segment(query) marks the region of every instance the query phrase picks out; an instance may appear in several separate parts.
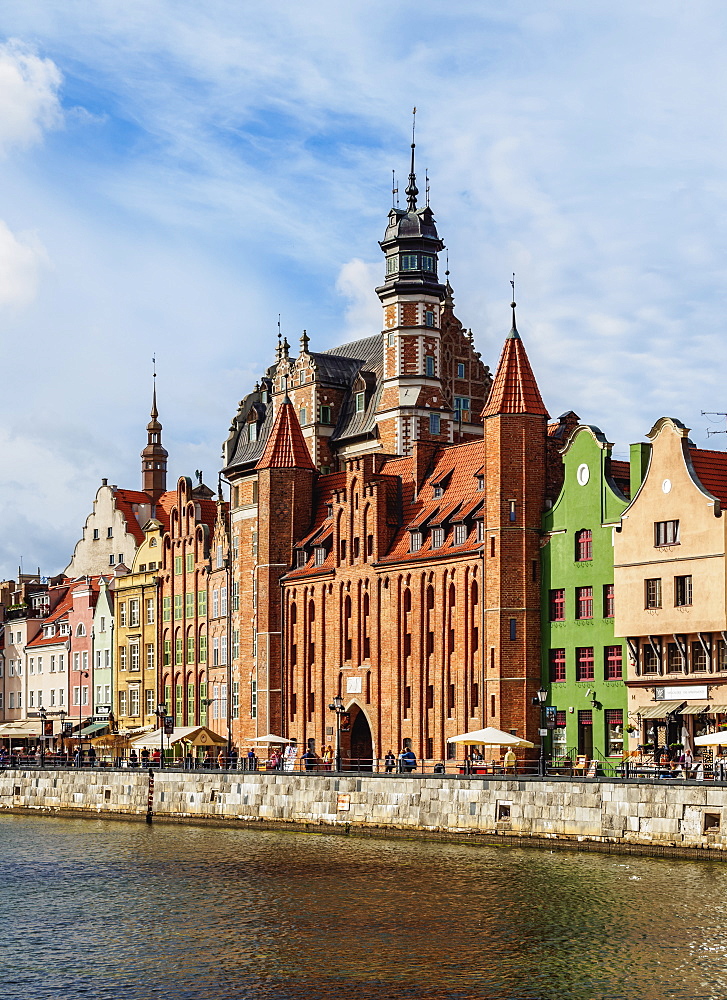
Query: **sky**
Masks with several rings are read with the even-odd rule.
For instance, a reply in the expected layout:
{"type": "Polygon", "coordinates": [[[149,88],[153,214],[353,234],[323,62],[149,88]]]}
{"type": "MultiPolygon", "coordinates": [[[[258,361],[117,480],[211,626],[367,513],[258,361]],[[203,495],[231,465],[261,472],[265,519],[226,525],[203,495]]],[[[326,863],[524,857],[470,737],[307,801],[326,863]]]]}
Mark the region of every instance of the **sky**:
{"type": "Polygon", "coordinates": [[[725,280],[727,276],[727,6],[719,0],[593,0],[414,2],[195,0],[2,0],[0,18],[0,580],[23,570],[55,574],[67,565],[102,478],[137,489],[150,404],[152,355],[157,359],[159,407],[169,459],[169,483],[200,468],[214,489],[224,439],[238,402],[273,359],[278,319],[294,350],[304,327],[315,351],[381,331],[380,305],[373,289],[383,275],[380,241],[391,202],[391,169],[406,187],[412,107],[416,106],[419,188],[428,169],[434,214],[447,250],[457,313],[493,370],[510,323],[510,276],[516,272],[518,324],[546,404],[554,416],[571,409],[603,430],[620,458],[665,414],[683,420],[698,445],[727,449],[724,417],[701,415],[726,408],[725,280]]]}

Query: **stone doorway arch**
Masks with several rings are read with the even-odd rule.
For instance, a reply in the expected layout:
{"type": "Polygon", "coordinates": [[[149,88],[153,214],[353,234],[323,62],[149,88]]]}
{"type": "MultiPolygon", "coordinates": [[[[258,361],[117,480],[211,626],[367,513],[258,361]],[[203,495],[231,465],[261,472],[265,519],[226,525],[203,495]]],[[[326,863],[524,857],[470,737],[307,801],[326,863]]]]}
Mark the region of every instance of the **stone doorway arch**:
{"type": "Polygon", "coordinates": [[[369,772],[373,770],[373,740],[371,728],[366,714],[359,705],[353,703],[347,711],[350,719],[350,731],[341,733],[342,765],[344,769],[369,772]]]}

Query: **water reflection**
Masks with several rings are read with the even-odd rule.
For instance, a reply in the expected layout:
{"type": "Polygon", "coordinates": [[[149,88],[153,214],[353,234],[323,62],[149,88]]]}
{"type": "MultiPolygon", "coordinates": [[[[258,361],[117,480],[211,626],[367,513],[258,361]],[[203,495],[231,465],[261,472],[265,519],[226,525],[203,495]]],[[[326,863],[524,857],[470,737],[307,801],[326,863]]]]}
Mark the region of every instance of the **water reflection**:
{"type": "Polygon", "coordinates": [[[0,904],[5,947],[0,962],[5,1000],[60,998],[208,1000],[244,997],[253,1000],[325,1000],[343,997],[377,1000],[486,998],[492,1000],[722,1000],[727,994],[724,934],[727,866],[706,863],[349,838],[86,820],[36,819],[0,817],[2,885],[0,904]]]}

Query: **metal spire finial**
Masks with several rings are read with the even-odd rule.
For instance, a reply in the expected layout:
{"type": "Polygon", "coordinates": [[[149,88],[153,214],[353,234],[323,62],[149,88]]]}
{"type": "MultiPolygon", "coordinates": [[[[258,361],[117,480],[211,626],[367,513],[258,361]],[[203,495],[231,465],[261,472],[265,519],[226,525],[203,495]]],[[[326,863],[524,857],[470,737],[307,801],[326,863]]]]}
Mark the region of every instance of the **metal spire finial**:
{"type": "Polygon", "coordinates": [[[156,370],[156,364],[155,353],[152,358],[153,370],[153,396],[152,407],[150,415],[152,419],[156,420],[158,417],[156,394],[156,379],[157,375],[156,370]]]}
{"type": "Polygon", "coordinates": [[[411,164],[408,185],[406,189],[408,211],[416,211],[416,198],[419,192],[416,186],[415,167],[415,138],[416,106],[413,109],[412,133],[411,154],[411,164]]]}
{"type": "Polygon", "coordinates": [[[399,191],[398,187],[396,183],[395,170],[392,169],[392,208],[399,208],[399,202],[398,195],[399,191]]]}
{"type": "Polygon", "coordinates": [[[515,312],[516,308],[515,293],[515,273],[513,272],[512,278],[510,281],[512,292],[512,299],[511,303],[512,315],[512,327],[510,333],[510,337],[519,338],[519,336],[516,325],[516,316],[515,312]]]}
{"type": "Polygon", "coordinates": [[[428,169],[425,169],[425,187],[426,203],[426,207],[429,207],[430,203],[430,181],[428,175],[428,169]]]}

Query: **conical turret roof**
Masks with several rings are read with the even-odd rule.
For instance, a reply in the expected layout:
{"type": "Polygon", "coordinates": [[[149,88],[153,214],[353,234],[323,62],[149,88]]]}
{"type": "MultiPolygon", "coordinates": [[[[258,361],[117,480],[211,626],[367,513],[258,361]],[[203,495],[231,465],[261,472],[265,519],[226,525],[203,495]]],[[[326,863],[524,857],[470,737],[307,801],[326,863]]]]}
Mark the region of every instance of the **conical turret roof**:
{"type": "Polygon", "coordinates": [[[512,328],[505,342],[491,390],[482,413],[483,418],[505,413],[524,413],[548,416],[524,346],[516,327],[514,304],[512,328]]]}
{"type": "Polygon", "coordinates": [[[286,395],[276,414],[275,421],[262,456],[256,465],[256,469],[275,468],[301,468],[316,471],[303,435],[298,419],[291,401],[286,395]]]}

